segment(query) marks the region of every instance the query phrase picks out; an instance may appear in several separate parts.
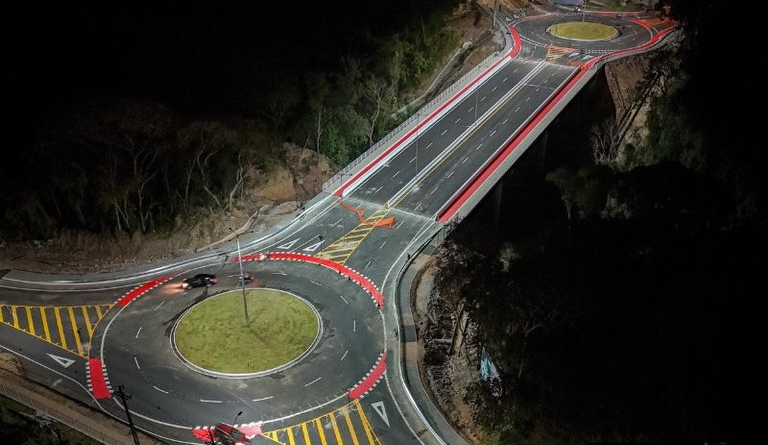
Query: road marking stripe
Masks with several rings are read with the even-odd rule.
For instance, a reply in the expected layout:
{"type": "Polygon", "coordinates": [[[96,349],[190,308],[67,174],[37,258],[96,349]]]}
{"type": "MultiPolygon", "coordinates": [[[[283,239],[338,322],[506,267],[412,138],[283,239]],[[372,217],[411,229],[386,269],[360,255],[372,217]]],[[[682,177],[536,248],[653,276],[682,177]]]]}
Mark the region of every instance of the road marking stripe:
{"type": "Polygon", "coordinates": [[[46,341],[50,343],[51,343],[51,339],[50,334],[48,323],[45,311],[46,307],[39,307],[39,309],[43,326],[46,341]]]}
{"type": "Polygon", "coordinates": [[[18,317],[16,311],[17,306],[10,306],[12,316],[13,324],[14,328],[19,329],[18,317]]]}
{"type": "Polygon", "coordinates": [[[311,445],[311,441],[310,440],[308,431],[306,426],[308,422],[306,422],[301,424],[301,427],[305,444],[307,445],[311,445]]]}
{"type": "Polygon", "coordinates": [[[85,321],[89,339],[92,337],[93,333],[93,327],[91,324],[86,305],[82,307],[83,316],[85,321]]]}
{"type": "Polygon", "coordinates": [[[361,406],[359,399],[355,399],[354,402],[362,424],[367,438],[370,445],[374,445],[376,443],[374,440],[373,433],[361,406]]]}
{"type": "Polygon", "coordinates": [[[60,339],[61,345],[64,349],[68,349],[64,331],[60,313],[60,307],[54,307],[54,312],[58,328],[59,337],[60,339]]]}
{"type": "Polygon", "coordinates": [[[32,313],[30,305],[25,307],[26,311],[25,310],[29,327],[29,332],[31,335],[35,335],[35,332],[34,321],[32,317],[32,313]]]}
{"type": "Polygon", "coordinates": [[[295,445],[295,442],[292,431],[292,427],[289,427],[285,429],[285,430],[287,434],[289,442],[290,445],[295,445]]]}
{"type": "Polygon", "coordinates": [[[101,309],[99,305],[97,305],[95,306],[98,318],[98,320],[101,320],[103,317],[103,313],[102,315],[101,309]]]}
{"type": "Polygon", "coordinates": [[[329,419],[330,418],[332,426],[336,439],[338,445],[343,445],[343,443],[339,429],[334,416],[333,412],[328,414],[329,419]]]}
{"type": "Polygon", "coordinates": [[[348,427],[350,432],[350,435],[352,439],[354,445],[360,445],[355,432],[350,416],[349,410],[345,408],[344,412],[344,416],[348,427]]]}
{"type": "Polygon", "coordinates": [[[75,319],[73,307],[69,305],[68,312],[72,329],[72,332],[75,339],[75,343],[77,348],[77,353],[82,356],[83,355],[83,351],[78,330],[77,324],[75,319]]]}
{"type": "Polygon", "coordinates": [[[327,445],[327,443],[322,426],[318,417],[317,419],[314,419],[314,423],[319,436],[320,437],[321,445],[327,445]]]}

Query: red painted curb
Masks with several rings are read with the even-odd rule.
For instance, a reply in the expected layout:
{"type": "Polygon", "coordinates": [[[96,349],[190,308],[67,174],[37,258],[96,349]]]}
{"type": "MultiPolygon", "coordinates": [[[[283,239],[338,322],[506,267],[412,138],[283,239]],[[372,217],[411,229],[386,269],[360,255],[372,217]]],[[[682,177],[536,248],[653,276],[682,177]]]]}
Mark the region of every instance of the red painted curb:
{"type": "Polygon", "coordinates": [[[101,359],[88,359],[88,367],[90,376],[90,380],[94,397],[97,399],[112,398],[111,391],[108,389],[103,371],[101,359]]]}
{"type": "MultiPolygon", "coordinates": [[[[247,255],[253,257],[258,257],[258,261],[266,258],[273,260],[301,261],[319,265],[329,268],[346,277],[360,285],[373,299],[378,308],[382,309],[384,305],[384,296],[375,284],[368,278],[356,271],[350,268],[329,260],[305,254],[288,252],[277,252],[279,253],[259,254],[247,255]]],[[[247,256],[244,254],[243,259],[245,260],[247,256]]]]}
{"type": "Polygon", "coordinates": [[[134,299],[142,295],[153,288],[173,278],[172,276],[166,276],[150,281],[139,286],[130,291],[118,300],[116,304],[119,306],[125,306],[129,303],[134,299]]]}
{"type": "Polygon", "coordinates": [[[514,41],[514,45],[513,49],[509,52],[509,57],[514,57],[520,52],[522,44],[518,31],[514,27],[510,27],[509,29],[512,35],[513,41],[514,41]]]}
{"type": "Polygon", "coordinates": [[[503,150],[461,194],[447,207],[445,211],[438,216],[438,222],[445,224],[451,219],[460,208],[469,198],[514,150],[525,137],[532,132],[536,126],[565,94],[573,85],[585,72],[580,69],[577,73],[559,93],[547,103],[545,107],[537,113],[535,117],[529,123],[503,150]]]}
{"type": "Polygon", "coordinates": [[[452,218],[459,209],[479,187],[514,150],[523,138],[529,134],[533,129],[565,94],[583,75],[585,71],[597,63],[607,58],[626,53],[646,48],[653,45],[675,28],[668,28],[657,33],[647,42],[639,46],[618,51],[592,60],[583,66],[577,73],[561,90],[556,96],[549,101],[545,108],[538,112],[536,116],[504,149],[462,193],[447,207],[445,211],[438,216],[438,222],[445,224],[452,218]]]}
{"type": "Polygon", "coordinates": [[[348,392],[348,397],[351,399],[357,399],[363,396],[375,386],[386,371],[386,358],[387,354],[383,353],[379,358],[378,362],[365,378],[348,392]]]}

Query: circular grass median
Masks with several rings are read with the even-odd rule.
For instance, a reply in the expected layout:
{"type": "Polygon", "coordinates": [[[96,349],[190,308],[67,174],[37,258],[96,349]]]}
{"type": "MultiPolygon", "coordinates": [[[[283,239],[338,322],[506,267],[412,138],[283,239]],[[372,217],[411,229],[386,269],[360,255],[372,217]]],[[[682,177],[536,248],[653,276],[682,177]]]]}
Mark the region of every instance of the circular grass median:
{"type": "Polygon", "coordinates": [[[611,26],[595,22],[581,21],[573,21],[554,24],[547,28],[547,32],[556,37],[572,40],[583,41],[594,41],[609,40],[615,38],[618,34],[618,30],[611,26]]]}
{"type": "Polygon", "coordinates": [[[174,340],[177,351],[187,362],[203,371],[226,374],[255,374],[279,368],[301,357],[315,344],[320,332],[319,315],[306,301],[290,293],[268,289],[247,289],[246,294],[249,318],[249,325],[245,326],[242,291],[238,290],[219,294],[196,305],[186,312],[178,322],[174,332],[174,340]]]}

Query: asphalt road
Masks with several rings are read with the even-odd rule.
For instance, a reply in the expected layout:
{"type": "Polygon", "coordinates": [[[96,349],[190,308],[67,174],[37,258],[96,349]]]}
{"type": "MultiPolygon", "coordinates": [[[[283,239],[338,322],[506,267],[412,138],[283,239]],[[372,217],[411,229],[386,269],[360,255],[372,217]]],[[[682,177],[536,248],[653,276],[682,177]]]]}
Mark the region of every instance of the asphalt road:
{"type": "Polygon", "coordinates": [[[581,88],[578,80],[603,58],[645,50],[670,24],[607,15],[514,17],[510,11],[501,16],[519,35],[514,48],[506,48],[491,69],[469,87],[460,89],[443,109],[418,112],[419,129],[380,156],[367,158],[367,174],[352,174],[342,189],[316,197],[297,219],[266,237],[244,240],[242,254],[267,253],[269,260],[244,262],[245,271],[257,278],[254,285],[288,291],[310,302],[323,322],[319,339],[304,358],[283,369],[255,377],[217,376],[194,368],[180,358],[173,344],[173,329],[178,319],[195,304],[224,292],[238,289],[234,244],[224,250],[115,274],[77,277],[43,276],[11,270],[0,279],[0,348],[18,356],[33,379],[122,420],[125,412],[114,392],[121,385],[131,394],[130,407],[136,426],[171,443],[200,443],[191,433],[195,427],[233,421],[239,411],[238,424],[259,422],[263,435],[255,437],[251,443],[330,444],[432,444],[461,442],[430,402],[406,387],[402,362],[414,340],[410,310],[395,304],[400,275],[413,255],[443,227],[436,219],[474,182],[486,178],[494,160],[504,152],[517,149],[519,133],[546,124],[542,118],[559,112],[551,106],[581,88]],[[581,18],[609,24],[620,32],[612,41],[578,42],[555,38],[545,31],[552,24],[581,18]],[[183,290],[178,286],[182,278],[200,272],[217,273],[221,282],[210,288],[183,290]],[[286,253],[301,261],[277,260],[286,253]],[[376,293],[383,295],[383,307],[377,306],[376,293]],[[106,396],[96,388],[103,384],[109,391],[106,396]]]}

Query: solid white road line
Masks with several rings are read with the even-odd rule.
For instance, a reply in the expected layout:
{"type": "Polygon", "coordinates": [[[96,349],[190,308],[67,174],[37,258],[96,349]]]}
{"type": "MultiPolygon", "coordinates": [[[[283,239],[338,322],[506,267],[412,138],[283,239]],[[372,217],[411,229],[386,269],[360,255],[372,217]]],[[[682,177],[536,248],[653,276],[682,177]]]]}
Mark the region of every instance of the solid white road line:
{"type": "Polygon", "coordinates": [[[161,389],[156,386],[153,385],[153,388],[160,392],[164,393],[165,394],[169,394],[169,392],[165,390],[161,389]]]}
{"type": "Polygon", "coordinates": [[[347,355],[349,350],[347,349],[341,358],[340,361],[343,361],[344,359],[347,355]]]}
{"type": "Polygon", "coordinates": [[[318,377],[318,378],[304,385],[306,387],[307,387],[315,383],[320,380],[321,380],[322,377],[318,377]]]}
{"type": "Polygon", "coordinates": [[[142,329],[142,327],[139,327],[139,328],[136,333],[135,337],[137,340],[139,336],[142,329]]]}
{"type": "Polygon", "coordinates": [[[256,399],[252,399],[252,402],[255,402],[269,400],[273,398],[275,396],[269,396],[265,397],[256,399]]]}
{"type": "Polygon", "coordinates": [[[346,300],[344,296],[340,295],[339,296],[344,302],[344,303],[348,305],[349,304],[347,300],[346,300]]]}
{"type": "Polygon", "coordinates": [[[141,370],[139,369],[141,369],[137,359],[138,358],[134,356],[134,359],[137,369],[141,370]]]}

